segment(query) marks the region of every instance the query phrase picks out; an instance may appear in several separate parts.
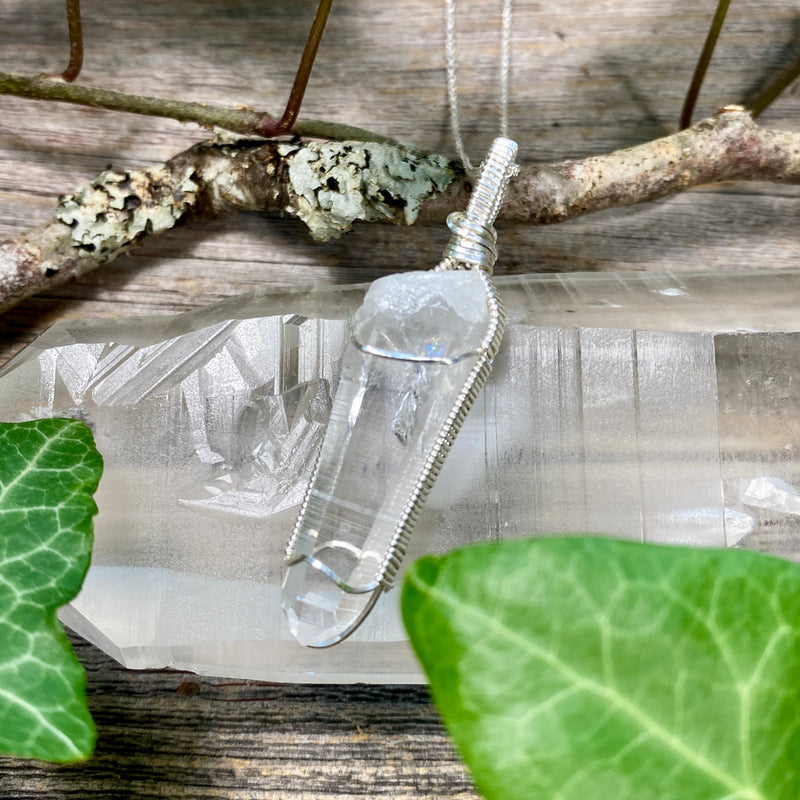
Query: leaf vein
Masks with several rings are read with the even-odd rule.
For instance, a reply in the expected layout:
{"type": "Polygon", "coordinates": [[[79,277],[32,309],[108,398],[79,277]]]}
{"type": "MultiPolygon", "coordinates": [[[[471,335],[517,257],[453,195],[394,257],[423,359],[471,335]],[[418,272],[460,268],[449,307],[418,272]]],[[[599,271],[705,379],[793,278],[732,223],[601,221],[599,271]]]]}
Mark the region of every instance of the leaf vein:
{"type": "Polygon", "coordinates": [[[82,755],[80,750],[75,744],[73,740],[67,736],[64,732],[54,725],[42,714],[40,710],[20,697],[7,691],[0,687],[0,696],[6,699],[12,704],[17,706],[23,711],[27,713],[38,722],[39,727],[50,733],[54,738],[62,742],[67,748],[72,756],[79,759],[82,755]]]}
{"type": "Polygon", "coordinates": [[[409,578],[419,590],[461,614],[472,615],[486,629],[514,644],[533,658],[551,667],[567,681],[579,686],[588,693],[604,699],[690,764],[744,800],[767,800],[760,791],[741,782],[728,772],[714,764],[615,689],[603,686],[593,679],[583,675],[561,659],[518,634],[501,621],[488,615],[484,610],[465,603],[432,585],[421,582],[417,574],[411,573],[409,578]]]}

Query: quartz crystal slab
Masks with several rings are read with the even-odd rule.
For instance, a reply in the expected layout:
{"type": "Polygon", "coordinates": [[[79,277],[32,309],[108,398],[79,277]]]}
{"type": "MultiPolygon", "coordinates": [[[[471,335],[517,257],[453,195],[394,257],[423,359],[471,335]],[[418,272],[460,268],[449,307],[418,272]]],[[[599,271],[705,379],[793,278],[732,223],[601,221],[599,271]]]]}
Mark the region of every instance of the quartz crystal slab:
{"type": "MultiPolygon", "coordinates": [[[[364,287],[246,295],[178,317],[68,321],[57,324],[13,360],[0,374],[0,417],[8,421],[55,415],[77,416],[91,424],[107,466],[98,491],[94,559],[82,592],[61,614],[66,622],[130,668],[173,666],[206,674],[274,680],[412,682],[422,680],[397,616],[397,590],[385,595],[356,635],[334,648],[314,651],[294,642],[280,608],[283,555],[340,378],[342,354],[349,337],[346,319],[363,300],[364,287]]],[[[474,541],[549,533],[592,532],[643,541],[751,547],[794,559],[800,558],[800,419],[796,388],[800,379],[800,321],[796,312],[800,273],[524,276],[496,279],[507,314],[506,336],[488,382],[462,429],[419,521],[408,558],[474,541]]]]}
{"type": "Polygon", "coordinates": [[[381,592],[382,569],[395,542],[398,525],[404,521],[419,489],[419,482],[467,380],[485,355],[491,320],[486,278],[478,270],[414,272],[388,276],[373,282],[350,324],[351,340],[345,350],[341,376],[317,470],[288,549],[291,559],[283,589],[283,604],[292,634],[304,645],[322,647],[337,643],[366,615],[381,592]]]}

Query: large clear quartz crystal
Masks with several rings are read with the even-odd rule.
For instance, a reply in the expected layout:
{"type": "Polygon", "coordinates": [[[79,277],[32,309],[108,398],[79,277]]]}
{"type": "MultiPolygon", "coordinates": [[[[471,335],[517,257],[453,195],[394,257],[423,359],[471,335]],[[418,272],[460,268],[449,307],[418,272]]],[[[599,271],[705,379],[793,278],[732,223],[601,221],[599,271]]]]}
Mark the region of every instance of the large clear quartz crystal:
{"type": "MultiPolygon", "coordinates": [[[[61,321],[14,359],[0,374],[0,417],[9,421],[52,415],[80,417],[92,427],[106,464],[99,491],[92,566],[80,595],[61,614],[66,622],[129,667],[177,667],[209,674],[293,681],[421,681],[399,619],[396,590],[383,595],[361,629],[336,647],[316,651],[295,642],[281,608],[284,550],[319,449],[349,337],[347,318],[363,300],[363,287],[308,292],[254,293],[174,318],[61,321]]],[[[542,534],[592,532],[644,541],[755,548],[790,558],[800,559],[800,320],[796,309],[800,272],[769,273],[544,275],[497,278],[508,316],[506,334],[488,383],[465,423],[417,524],[407,559],[475,541],[542,534]]],[[[422,406],[412,392],[398,404],[390,438],[410,446],[422,406]]]]}
{"type": "Polygon", "coordinates": [[[304,645],[320,647],[338,642],[365,615],[378,595],[381,568],[434,446],[478,358],[491,324],[485,280],[476,270],[465,271],[415,272],[390,276],[374,281],[351,323],[351,341],[345,351],[341,377],[315,479],[291,545],[293,564],[288,570],[283,590],[283,601],[292,634],[304,645]],[[330,572],[318,569],[322,563],[330,572]]]}

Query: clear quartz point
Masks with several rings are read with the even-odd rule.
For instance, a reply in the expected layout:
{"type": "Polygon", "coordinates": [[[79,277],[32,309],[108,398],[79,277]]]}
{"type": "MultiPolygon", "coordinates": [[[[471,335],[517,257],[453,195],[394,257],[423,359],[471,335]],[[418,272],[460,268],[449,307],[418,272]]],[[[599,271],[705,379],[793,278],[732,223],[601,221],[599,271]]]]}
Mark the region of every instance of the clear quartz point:
{"type": "Polygon", "coordinates": [[[339,642],[359,624],[381,593],[382,567],[419,488],[419,482],[470,376],[484,353],[491,320],[487,278],[477,271],[429,271],[388,276],[374,282],[351,322],[351,342],[346,348],[340,381],[317,469],[288,549],[289,565],[283,587],[283,605],[292,634],[306,646],[323,647],[339,642]]]}
{"type": "Polygon", "coordinates": [[[300,643],[313,647],[328,647],[346,638],[361,624],[384,589],[390,588],[406,549],[416,518],[468,411],[486,379],[504,327],[504,314],[489,277],[497,255],[494,224],[508,183],[516,171],[517,143],[501,136],[493,141],[465,212],[450,215],[447,222],[453,234],[436,271],[392,276],[375,282],[351,323],[351,342],[344,359],[342,378],[316,471],[287,548],[287,571],[281,599],[292,633],[300,643]]]}

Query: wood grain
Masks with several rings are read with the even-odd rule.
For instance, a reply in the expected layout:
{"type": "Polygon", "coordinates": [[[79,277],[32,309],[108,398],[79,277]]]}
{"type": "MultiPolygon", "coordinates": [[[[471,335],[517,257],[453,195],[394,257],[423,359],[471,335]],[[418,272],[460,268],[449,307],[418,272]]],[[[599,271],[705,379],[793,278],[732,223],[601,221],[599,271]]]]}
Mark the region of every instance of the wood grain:
{"type": "Polygon", "coordinates": [[[238,800],[329,798],[348,800],[367,797],[416,798],[475,798],[471,785],[443,731],[424,687],[281,685],[209,678],[167,671],[133,672],[125,669],[87,643],[73,636],[76,650],[89,676],[89,704],[98,727],[98,745],[94,757],[84,765],[52,766],[0,758],[0,797],[10,800],[36,800],[71,797],[110,800],[177,798],[211,800],[234,797],[238,800]]]}
{"type": "MultiPolygon", "coordinates": [[[[277,800],[369,797],[422,798],[475,798],[422,688],[298,687],[215,680],[166,672],[128,673],[83,642],[77,647],[89,671],[91,704],[101,730],[97,756],[82,767],[51,767],[8,760],[0,762],[0,798],[273,798],[277,800]]],[[[525,162],[543,162],[607,152],[675,130],[683,98],[714,4],[711,0],[581,0],[550,4],[516,0],[511,127],[525,162]]],[[[367,280],[385,272],[433,265],[448,235],[440,226],[403,229],[364,225],[340,241],[316,246],[296,221],[247,214],[195,229],[179,229],[79,281],[27,301],[0,319],[0,363],[59,318],[172,313],[265,285],[331,284],[367,280]]],[[[87,55],[81,81],[91,85],[280,112],[316,5],[310,0],[181,0],[116,4],[84,0],[87,55]]],[[[797,266],[800,256],[797,228],[798,188],[765,185],[710,187],[644,207],[608,211],[559,226],[502,230],[499,271],[776,269],[797,266]]],[[[337,0],[302,114],[360,125],[451,155],[444,84],[443,11],[439,0],[337,0]]],[[[209,133],[163,120],[0,97],[0,240],[50,217],[58,194],[72,191],[110,164],[124,169],[160,162],[209,133]]],[[[738,0],[733,6],[695,116],[751,95],[792,60],[799,46],[800,13],[794,0],[738,0]]],[[[497,131],[497,67],[500,2],[460,0],[458,28],[462,116],[467,149],[476,161],[497,131]]],[[[28,74],[62,71],[68,52],[62,0],[0,0],[0,69],[28,74]]],[[[761,120],[772,127],[800,129],[800,95],[791,89],[761,120]]]]}

